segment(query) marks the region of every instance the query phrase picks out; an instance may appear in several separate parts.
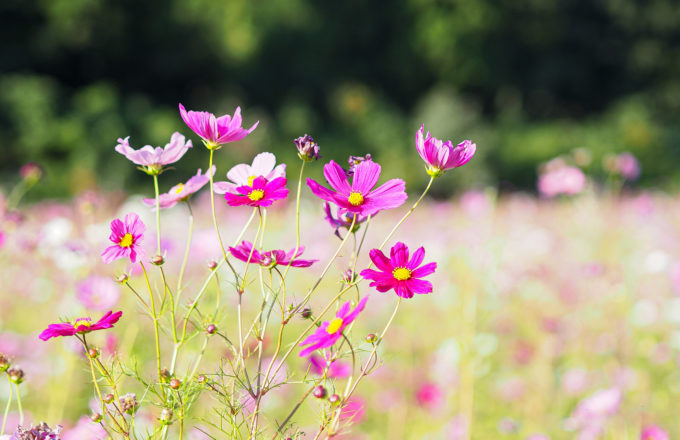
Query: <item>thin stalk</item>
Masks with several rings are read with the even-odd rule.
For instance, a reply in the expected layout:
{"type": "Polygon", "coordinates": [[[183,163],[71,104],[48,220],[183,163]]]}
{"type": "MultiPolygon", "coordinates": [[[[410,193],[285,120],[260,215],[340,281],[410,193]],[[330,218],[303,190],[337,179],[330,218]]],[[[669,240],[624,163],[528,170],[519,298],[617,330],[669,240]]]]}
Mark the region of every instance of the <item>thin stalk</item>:
{"type": "MultiPolygon", "coordinates": [[[[140,261],[140,265],[143,271],[149,292],[150,297],[152,317],[154,328],[154,334],[156,354],[157,368],[158,380],[160,384],[162,382],[161,363],[160,345],[158,316],[156,314],[155,302],[153,293],[146,269],[144,265],[140,261]]],[[[165,389],[161,385],[161,390],[164,400],[165,398],[165,389]]]]}
{"type": "Polygon", "coordinates": [[[189,229],[187,241],[183,261],[181,267],[176,290],[179,300],[179,295],[181,294],[182,284],[185,269],[188,259],[190,251],[190,246],[192,241],[192,237],[194,224],[194,218],[193,213],[190,202],[187,199],[186,203],[189,213],[189,229]]]}
{"type": "Polygon", "coordinates": [[[9,396],[5,409],[4,413],[2,426],[0,430],[0,435],[4,435],[6,423],[13,396],[13,392],[12,383],[9,376],[10,375],[6,375],[9,386],[9,396]]]}
{"type": "Polygon", "coordinates": [[[283,278],[285,278],[298,251],[300,247],[301,238],[300,233],[300,204],[303,175],[305,167],[306,161],[302,161],[298,181],[296,200],[296,218],[295,222],[296,228],[296,246],[291,259],[284,272],[283,278]]]}
{"type": "Polygon", "coordinates": [[[211,213],[214,226],[222,252],[223,256],[226,261],[227,258],[227,254],[224,246],[222,240],[219,230],[215,210],[215,205],[213,188],[213,184],[214,180],[212,171],[213,163],[213,158],[214,150],[210,148],[209,159],[209,169],[208,167],[210,177],[209,182],[210,197],[211,207],[211,213]]]}
{"type": "Polygon", "coordinates": [[[161,240],[160,219],[160,212],[159,195],[159,191],[158,178],[157,174],[153,174],[154,186],[155,193],[156,215],[157,249],[157,254],[161,256],[161,240]]]}
{"type": "Polygon", "coordinates": [[[19,425],[23,425],[24,417],[22,405],[19,388],[18,384],[14,384],[16,391],[17,403],[19,414],[19,425]]]}

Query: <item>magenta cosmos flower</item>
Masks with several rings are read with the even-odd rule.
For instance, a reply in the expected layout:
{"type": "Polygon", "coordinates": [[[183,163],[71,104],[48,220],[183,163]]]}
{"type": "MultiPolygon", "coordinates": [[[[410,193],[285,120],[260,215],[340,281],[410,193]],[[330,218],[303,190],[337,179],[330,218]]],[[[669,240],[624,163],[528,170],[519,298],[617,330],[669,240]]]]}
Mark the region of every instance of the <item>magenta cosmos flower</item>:
{"type": "Polygon", "coordinates": [[[78,334],[84,334],[93,331],[111,328],[119,320],[122,315],[122,311],[115,312],[109,311],[95,323],[93,323],[90,317],[76,319],[71,323],[50,324],[39,336],[41,340],[46,341],[51,338],[62,336],[72,336],[78,334]]]}
{"type": "Polygon", "coordinates": [[[273,250],[261,253],[257,249],[253,249],[252,242],[244,241],[237,247],[230,247],[229,250],[234,257],[244,262],[248,262],[250,257],[251,263],[260,265],[266,267],[273,267],[277,265],[297,267],[308,267],[318,260],[304,260],[298,258],[305,250],[305,246],[301,246],[293,257],[295,249],[286,252],[282,250],[273,250]]]}
{"type": "MultiPolygon", "coordinates": [[[[215,166],[213,166],[211,170],[203,174],[201,169],[198,170],[196,175],[192,176],[186,183],[180,183],[172,187],[168,193],[159,195],[159,207],[162,209],[166,209],[175,206],[178,202],[187,200],[192,195],[198,191],[209,182],[211,173],[213,176],[215,172],[215,166]]],[[[156,205],[156,198],[146,198],[142,200],[144,204],[155,209],[156,205]]]]}
{"type": "Polygon", "coordinates": [[[658,426],[654,425],[649,425],[644,428],[641,433],[640,440],[670,440],[669,434],[663,429],[658,426]]]}
{"type": "Polygon", "coordinates": [[[286,178],[286,164],[281,164],[276,167],[276,159],[274,154],[268,152],[264,152],[257,155],[254,159],[252,165],[244,164],[240,164],[235,166],[228,171],[227,177],[231,182],[222,181],[213,183],[213,191],[219,194],[224,194],[228,192],[234,194],[238,194],[237,188],[240,186],[251,186],[256,178],[261,176],[269,181],[281,177],[286,178]]]}
{"type": "Polygon", "coordinates": [[[119,138],[115,150],[137,165],[140,165],[140,169],[150,175],[159,174],[163,171],[163,166],[177,162],[192,146],[191,140],[185,142],[185,137],[176,131],[171,137],[170,141],[164,148],[147,145],[138,150],[131,148],[129,142],[129,136],[123,139],[119,138]]]}
{"type": "Polygon", "coordinates": [[[350,365],[346,363],[343,363],[337,360],[332,361],[329,366],[328,360],[321,356],[313,354],[309,358],[309,368],[312,373],[321,376],[327,368],[326,376],[329,378],[337,378],[339,379],[349,377],[352,371],[350,365]]]}
{"type": "Polygon", "coordinates": [[[257,207],[259,206],[266,207],[272,205],[274,201],[285,199],[288,195],[289,190],[285,187],[287,182],[286,178],[279,177],[269,181],[264,177],[260,176],[253,180],[252,185],[245,185],[237,187],[235,195],[229,192],[225,193],[225,198],[230,206],[238,206],[245,205],[257,207]]]}
{"type": "Polygon", "coordinates": [[[322,199],[335,204],[343,211],[362,216],[372,215],[382,210],[395,208],[401,206],[407,199],[404,180],[394,179],[390,180],[376,189],[373,189],[381,175],[381,166],[370,160],[366,160],[356,165],[351,184],[345,170],[332,160],[324,168],[324,175],[327,181],[334,191],[322,186],[312,179],[307,178],[307,183],[313,193],[322,199]]]}
{"type": "Polygon", "coordinates": [[[129,258],[132,263],[136,262],[137,258],[143,252],[141,246],[143,235],[145,230],[145,226],[136,213],[130,213],[125,216],[124,220],[114,219],[111,223],[111,233],[108,239],[115,244],[105,249],[101,256],[106,265],[120,258],[129,258]]]}
{"type": "MultiPolygon", "coordinates": [[[[342,209],[338,209],[336,215],[333,214],[330,203],[325,202],[324,207],[324,211],[325,215],[324,218],[331,226],[335,228],[335,235],[342,239],[342,237],[339,232],[340,227],[348,230],[352,227],[353,219],[353,215],[345,211],[343,213],[342,209]]],[[[354,224],[354,226],[350,232],[356,232],[359,228],[360,224],[366,221],[368,217],[363,215],[358,215],[354,224]]]]}
{"type": "Polygon", "coordinates": [[[316,350],[330,347],[342,337],[342,333],[346,327],[354,321],[358,315],[364,308],[368,298],[366,295],[353,310],[350,310],[351,306],[351,302],[344,303],[338,311],[335,318],[331,321],[325,321],[317,328],[315,332],[300,343],[300,347],[308,345],[299,355],[301,357],[305,357],[316,350]]]}
{"type": "Polygon", "coordinates": [[[433,262],[421,266],[424,259],[425,252],[423,247],[418,248],[409,261],[409,249],[403,242],[399,242],[390,250],[390,258],[388,258],[378,249],[371,250],[369,256],[379,270],[366,269],[359,274],[363,277],[373,281],[369,286],[374,287],[379,291],[384,292],[394,289],[397,295],[403,298],[410,298],[417,294],[426,294],[432,292],[433,288],[431,282],[419,279],[435,272],[437,264],[433,262]]]}
{"type": "Polygon", "coordinates": [[[180,115],[187,126],[202,138],[207,148],[212,149],[219,149],[222,144],[238,141],[244,138],[254,130],[260,122],[258,121],[246,130],[242,126],[241,108],[237,107],[232,118],[229,114],[218,117],[211,113],[203,111],[187,111],[180,102],[179,107],[180,115]]]}
{"type": "Polygon", "coordinates": [[[434,177],[438,177],[446,170],[459,167],[469,162],[476,152],[476,145],[469,140],[466,140],[454,147],[450,139],[445,142],[430,135],[430,131],[424,136],[424,123],[416,133],[415,140],[416,149],[427,165],[427,170],[428,174],[434,177]]]}

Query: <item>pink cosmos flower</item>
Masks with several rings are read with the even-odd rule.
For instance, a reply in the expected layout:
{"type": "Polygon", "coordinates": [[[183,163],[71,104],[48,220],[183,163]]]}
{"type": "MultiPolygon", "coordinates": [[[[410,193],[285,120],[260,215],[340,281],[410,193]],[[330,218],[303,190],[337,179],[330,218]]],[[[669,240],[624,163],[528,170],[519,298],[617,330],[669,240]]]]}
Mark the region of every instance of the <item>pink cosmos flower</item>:
{"type": "Polygon", "coordinates": [[[347,421],[356,424],[361,423],[365,419],[366,413],[366,401],[361,397],[356,395],[351,397],[344,403],[339,416],[340,420],[347,421]]]}
{"type": "Polygon", "coordinates": [[[191,140],[185,142],[185,137],[176,131],[171,137],[170,141],[164,148],[147,145],[138,150],[131,148],[129,142],[129,136],[125,138],[119,138],[115,150],[137,165],[140,165],[140,169],[150,174],[159,174],[162,170],[163,166],[177,162],[192,146],[191,140]]]}
{"type": "Polygon", "coordinates": [[[598,391],[581,401],[574,410],[565,424],[566,428],[572,430],[578,430],[579,434],[578,439],[595,439],[602,433],[609,418],[617,412],[621,404],[623,397],[622,391],[615,387],[598,391]]]}
{"type": "Polygon", "coordinates": [[[627,152],[621,154],[616,157],[615,162],[615,167],[617,172],[626,180],[634,180],[638,178],[640,174],[640,165],[637,159],[633,154],[627,152]]]}
{"type": "Polygon", "coordinates": [[[211,113],[203,111],[187,111],[180,102],[179,107],[180,114],[183,120],[189,127],[192,130],[201,137],[208,148],[212,149],[216,149],[223,144],[238,141],[244,138],[254,130],[258,126],[259,120],[247,130],[242,127],[241,108],[237,107],[234,113],[233,118],[228,114],[218,117],[211,113]]]}
{"type": "Polygon", "coordinates": [[[225,198],[230,206],[239,206],[246,205],[255,207],[258,206],[267,207],[272,205],[274,201],[285,199],[288,195],[289,190],[285,187],[287,182],[287,178],[278,177],[269,182],[265,177],[260,176],[253,180],[252,186],[248,185],[240,186],[236,188],[236,194],[226,192],[225,198]]]}
{"type": "Polygon", "coordinates": [[[366,269],[359,274],[363,277],[373,281],[370,285],[382,293],[394,288],[396,294],[403,298],[410,298],[417,294],[426,294],[432,292],[433,288],[431,282],[419,279],[435,272],[437,264],[433,262],[421,266],[425,253],[423,247],[418,248],[409,261],[409,251],[405,243],[399,242],[391,248],[389,259],[385,256],[383,252],[378,249],[374,249],[369,252],[370,258],[379,270],[366,269]]]}
{"type": "Polygon", "coordinates": [[[376,189],[373,189],[379,179],[381,171],[381,166],[371,160],[366,160],[356,165],[351,184],[345,170],[332,160],[324,167],[324,175],[327,181],[334,191],[329,190],[312,179],[307,178],[307,183],[313,193],[322,199],[335,204],[344,211],[364,216],[372,215],[382,210],[395,208],[401,206],[407,199],[404,180],[394,179],[390,180],[376,189]]]}
{"type": "Polygon", "coordinates": [[[114,307],[117,303],[120,297],[120,287],[111,279],[107,277],[91,276],[77,284],[76,289],[76,297],[85,307],[91,310],[108,310],[114,307]]]}
{"type": "MultiPolygon", "coordinates": [[[[328,366],[327,377],[330,378],[337,378],[339,379],[348,377],[351,373],[351,365],[335,360],[328,366]]],[[[314,354],[312,354],[309,359],[310,371],[318,375],[322,375],[327,365],[327,360],[321,356],[314,354]]]]}
{"type": "Polygon", "coordinates": [[[137,259],[143,252],[141,245],[142,240],[145,229],[145,226],[136,213],[130,213],[125,216],[124,221],[115,218],[111,223],[111,233],[108,239],[115,244],[110,246],[103,251],[102,256],[103,261],[107,264],[121,258],[130,258],[131,262],[135,263],[137,259]]]}
{"type": "Polygon", "coordinates": [[[585,175],[579,168],[566,165],[550,168],[539,176],[538,185],[538,189],[542,196],[551,198],[561,194],[568,195],[574,195],[580,193],[585,189],[587,182],[585,175]]]}
{"type": "Polygon", "coordinates": [[[416,399],[419,405],[430,410],[436,409],[442,406],[444,402],[444,393],[440,386],[433,383],[425,383],[420,386],[416,392],[416,399]]]}
{"type": "Polygon", "coordinates": [[[358,315],[364,308],[368,298],[367,296],[360,300],[360,301],[354,309],[350,311],[351,305],[350,301],[343,304],[338,311],[335,318],[331,321],[325,321],[317,328],[315,332],[300,343],[300,346],[309,345],[298,356],[305,357],[316,350],[330,347],[342,337],[342,333],[346,327],[354,321],[358,315]]]}
{"type": "Polygon", "coordinates": [[[644,428],[641,433],[640,440],[670,440],[669,434],[664,430],[658,426],[654,425],[649,425],[644,428]]]}
{"type": "Polygon", "coordinates": [[[109,311],[95,323],[92,323],[91,317],[79,318],[70,323],[51,324],[38,336],[41,340],[46,341],[51,338],[62,336],[72,336],[78,334],[84,334],[93,331],[111,328],[120,318],[122,314],[122,311],[115,312],[109,311]]]}
{"type": "Polygon", "coordinates": [[[99,424],[93,423],[89,417],[83,416],[78,421],[75,427],[67,430],[62,434],[61,440],[80,440],[84,439],[91,440],[104,440],[108,438],[108,436],[106,432],[99,424]]]}
{"type": "MultiPolygon", "coordinates": [[[[352,226],[354,215],[347,212],[343,212],[342,209],[338,209],[336,215],[333,214],[330,203],[325,202],[324,207],[325,219],[331,226],[335,228],[335,235],[342,239],[342,237],[339,232],[340,227],[349,230],[352,226]]],[[[359,225],[367,220],[368,217],[363,215],[358,215],[354,224],[354,226],[350,232],[355,232],[359,229],[359,225]]]]}
{"type": "Polygon", "coordinates": [[[273,267],[277,265],[297,267],[308,267],[318,260],[304,260],[298,258],[306,249],[302,245],[294,256],[295,248],[287,252],[280,250],[273,250],[261,253],[257,249],[253,249],[252,243],[247,241],[243,241],[238,247],[230,247],[229,250],[234,257],[244,262],[248,262],[250,257],[250,263],[257,264],[266,267],[273,267]]]}
{"type": "Polygon", "coordinates": [[[415,140],[416,148],[421,157],[428,166],[427,171],[429,175],[436,177],[448,169],[456,168],[466,164],[474,155],[476,151],[476,145],[469,140],[466,140],[454,147],[450,139],[445,142],[441,140],[431,136],[429,131],[424,137],[424,123],[416,133],[415,140]]]}
{"type": "Polygon", "coordinates": [[[276,159],[274,154],[266,152],[257,155],[254,159],[252,165],[244,164],[240,164],[235,166],[228,171],[227,177],[231,182],[222,181],[213,183],[213,189],[215,193],[224,194],[228,192],[234,194],[238,193],[237,188],[241,186],[251,186],[256,178],[262,176],[268,181],[281,177],[286,178],[286,164],[281,164],[276,167],[276,159]]]}
{"type": "MultiPolygon", "coordinates": [[[[186,200],[192,195],[198,191],[209,182],[211,173],[213,176],[215,172],[215,166],[213,166],[211,170],[203,174],[201,169],[185,183],[180,183],[172,187],[168,193],[159,195],[159,207],[162,209],[166,209],[175,206],[178,202],[186,200]]],[[[156,198],[146,198],[142,200],[144,204],[155,209],[156,205],[156,198]]]]}

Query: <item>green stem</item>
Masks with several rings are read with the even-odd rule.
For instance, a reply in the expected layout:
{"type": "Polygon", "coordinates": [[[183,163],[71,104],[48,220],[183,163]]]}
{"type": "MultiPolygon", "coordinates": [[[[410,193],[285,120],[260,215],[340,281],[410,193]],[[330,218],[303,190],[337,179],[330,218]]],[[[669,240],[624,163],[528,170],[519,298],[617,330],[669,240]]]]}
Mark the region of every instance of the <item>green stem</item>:
{"type": "Polygon", "coordinates": [[[16,391],[17,403],[19,414],[19,425],[23,425],[24,417],[21,400],[18,384],[14,384],[16,391]]]}
{"type": "Polygon", "coordinates": [[[157,247],[157,254],[161,256],[161,240],[160,219],[160,215],[159,194],[158,177],[155,173],[153,176],[154,182],[155,197],[156,207],[156,213],[157,247]]]}
{"type": "Polygon", "coordinates": [[[6,375],[9,386],[10,387],[9,392],[9,396],[4,413],[2,427],[0,430],[0,435],[4,435],[6,423],[13,396],[13,392],[12,383],[9,377],[9,375],[6,375]]]}
{"type": "MultiPolygon", "coordinates": [[[[162,382],[161,361],[159,331],[158,317],[156,314],[155,302],[153,293],[148,276],[147,272],[144,267],[143,263],[139,262],[143,271],[149,292],[151,304],[151,311],[154,328],[154,332],[156,353],[157,368],[158,380],[160,384],[162,382]]],[[[165,399],[165,388],[161,386],[161,391],[165,399]]]]}
{"type": "Polygon", "coordinates": [[[294,253],[293,251],[293,256],[285,269],[283,277],[285,278],[298,251],[300,247],[301,238],[300,233],[300,203],[303,175],[305,167],[306,161],[302,161],[298,180],[296,200],[296,218],[295,222],[296,226],[296,245],[294,253]]]}
{"type": "Polygon", "coordinates": [[[188,260],[192,238],[194,223],[194,218],[192,209],[189,201],[187,199],[186,204],[189,211],[189,229],[186,247],[184,256],[179,275],[177,287],[178,299],[181,292],[183,278],[186,265],[188,260]]]}
{"type": "Polygon", "coordinates": [[[209,159],[209,169],[208,167],[210,177],[209,182],[210,197],[211,207],[211,213],[214,226],[223,255],[224,259],[227,260],[227,254],[224,246],[222,240],[219,230],[215,210],[215,205],[213,188],[213,184],[214,180],[212,171],[213,163],[213,158],[214,150],[210,148],[209,159]]]}

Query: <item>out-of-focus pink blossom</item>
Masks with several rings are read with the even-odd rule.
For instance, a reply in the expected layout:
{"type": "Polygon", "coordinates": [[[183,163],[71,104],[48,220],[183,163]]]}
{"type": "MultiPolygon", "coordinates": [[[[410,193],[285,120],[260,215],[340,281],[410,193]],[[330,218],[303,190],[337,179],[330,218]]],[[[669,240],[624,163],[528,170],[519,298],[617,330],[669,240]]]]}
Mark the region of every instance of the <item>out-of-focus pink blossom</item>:
{"type": "Polygon", "coordinates": [[[120,296],[120,288],[118,284],[110,278],[98,276],[91,276],[77,284],[76,289],[76,297],[85,307],[91,310],[102,311],[112,309],[118,303],[120,296]]]}
{"type": "Polygon", "coordinates": [[[617,412],[621,404],[624,395],[620,389],[615,387],[598,391],[583,400],[579,403],[566,422],[565,427],[570,430],[574,430],[578,432],[578,440],[584,440],[596,439],[604,429],[608,419],[617,412]]]}
{"type": "Polygon", "coordinates": [[[444,392],[437,384],[431,383],[423,383],[417,390],[415,396],[419,405],[429,410],[433,410],[442,406],[444,402],[444,392]]]}
{"type": "Polygon", "coordinates": [[[565,372],[561,382],[562,390],[568,395],[576,395],[584,391],[588,385],[588,374],[587,370],[580,368],[574,368],[565,372]]]}
{"type": "Polygon", "coordinates": [[[344,404],[341,410],[340,415],[341,420],[350,422],[353,424],[358,424],[362,422],[365,418],[366,408],[366,401],[361,397],[356,395],[352,395],[344,404]]]}
{"type": "Polygon", "coordinates": [[[107,439],[106,431],[98,424],[93,423],[87,416],[82,416],[74,428],[64,430],[64,431],[61,435],[63,440],[103,440],[107,439]]]}
{"type": "Polygon", "coordinates": [[[539,176],[538,183],[538,189],[541,195],[550,198],[560,195],[574,195],[580,193],[585,189],[587,182],[585,175],[579,168],[565,164],[557,167],[546,167],[546,171],[539,176]]]}
{"type": "Polygon", "coordinates": [[[640,174],[641,168],[639,163],[636,157],[630,153],[626,152],[617,156],[615,162],[616,171],[626,180],[634,180],[638,178],[640,174]]]}
{"type": "Polygon", "coordinates": [[[650,425],[643,428],[640,436],[640,440],[670,440],[670,437],[667,431],[656,425],[650,425]]]}
{"type": "Polygon", "coordinates": [[[468,422],[466,418],[463,414],[459,414],[454,417],[449,423],[446,428],[445,437],[448,440],[463,440],[466,438],[468,431],[468,422]]]}
{"type": "MultiPolygon", "coordinates": [[[[332,378],[347,378],[351,373],[351,367],[348,363],[344,363],[337,360],[334,361],[328,366],[327,377],[332,378]]],[[[310,371],[318,375],[322,375],[327,366],[327,362],[323,357],[316,354],[312,354],[309,359],[310,371]]]]}

